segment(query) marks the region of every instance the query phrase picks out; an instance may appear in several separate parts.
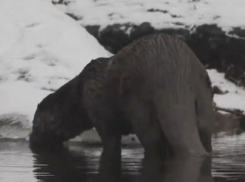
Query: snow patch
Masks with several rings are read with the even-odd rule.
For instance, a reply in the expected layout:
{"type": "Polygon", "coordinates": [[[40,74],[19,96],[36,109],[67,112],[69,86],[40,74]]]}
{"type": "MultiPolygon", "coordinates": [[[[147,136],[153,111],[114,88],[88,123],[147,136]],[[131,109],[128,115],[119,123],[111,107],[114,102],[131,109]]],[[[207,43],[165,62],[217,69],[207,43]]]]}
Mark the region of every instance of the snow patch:
{"type": "Polygon", "coordinates": [[[0,12],[0,65],[0,116],[9,116],[13,117],[14,113],[26,115],[30,126],[37,104],[52,91],[58,88],[78,74],[89,61],[98,57],[107,57],[111,55],[99,44],[97,40],[75,21],[65,14],[53,6],[51,2],[43,0],[9,0],[7,1],[1,1],[0,12]]]}
{"type": "Polygon", "coordinates": [[[218,106],[226,108],[230,108],[239,109],[243,111],[245,111],[245,92],[244,88],[236,86],[235,84],[229,81],[224,78],[224,73],[218,73],[216,70],[212,69],[211,70],[207,70],[211,80],[212,84],[213,85],[217,85],[221,90],[226,91],[227,89],[228,93],[221,95],[214,94],[214,100],[217,104],[218,106]]]}

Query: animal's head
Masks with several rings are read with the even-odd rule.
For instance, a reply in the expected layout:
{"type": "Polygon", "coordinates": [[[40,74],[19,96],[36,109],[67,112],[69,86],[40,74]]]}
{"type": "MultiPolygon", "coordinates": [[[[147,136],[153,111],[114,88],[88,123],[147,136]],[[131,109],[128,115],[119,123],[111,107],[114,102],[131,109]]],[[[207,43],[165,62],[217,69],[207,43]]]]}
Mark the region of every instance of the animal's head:
{"type": "Polygon", "coordinates": [[[59,145],[62,145],[63,142],[72,138],[84,131],[92,128],[92,124],[89,119],[83,107],[82,96],[82,83],[80,83],[77,77],[64,85],[55,92],[49,95],[41,101],[38,105],[34,116],[33,123],[32,132],[30,136],[30,147],[51,147],[59,145]]]}

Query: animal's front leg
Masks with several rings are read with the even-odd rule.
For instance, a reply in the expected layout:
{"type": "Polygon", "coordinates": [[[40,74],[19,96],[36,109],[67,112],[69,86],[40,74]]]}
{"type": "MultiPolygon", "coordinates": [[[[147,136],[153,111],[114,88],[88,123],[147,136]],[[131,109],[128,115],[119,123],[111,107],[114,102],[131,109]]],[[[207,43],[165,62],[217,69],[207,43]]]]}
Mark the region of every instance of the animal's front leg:
{"type": "Polygon", "coordinates": [[[105,133],[99,132],[100,137],[101,135],[102,146],[103,144],[103,149],[100,160],[99,176],[101,181],[109,181],[107,182],[114,181],[119,181],[119,180],[121,176],[121,135],[108,135],[105,133]]]}
{"type": "Polygon", "coordinates": [[[100,160],[99,175],[99,181],[118,181],[118,176],[120,179],[121,169],[121,134],[118,130],[117,121],[113,120],[115,119],[113,112],[113,110],[109,104],[110,103],[106,100],[98,100],[94,99],[93,103],[87,110],[89,116],[101,139],[103,149],[100,160]]]}

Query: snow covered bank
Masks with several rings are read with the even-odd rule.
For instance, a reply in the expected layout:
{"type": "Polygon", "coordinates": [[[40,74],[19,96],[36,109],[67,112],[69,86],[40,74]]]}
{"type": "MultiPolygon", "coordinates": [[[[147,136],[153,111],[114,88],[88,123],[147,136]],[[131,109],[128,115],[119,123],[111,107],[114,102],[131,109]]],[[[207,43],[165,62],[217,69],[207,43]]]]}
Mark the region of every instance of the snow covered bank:
{"type": "MultiPolygon", "coordinates": [[[[154,27],[158,29],[167,28],[188,28],[190,29],[201,24],[216,24],[221,27],[225,31],[229,31],[231,27],[245,27],[243,22],[240,17],[244,17],[243,7],[245,6],[245,1],[241,0],[218,0],[214,1],[210,0],[150,0],[152,1],[144,0],[106,0],[102,1],[80,0],[65,0],[70,4],[66,5],[57,5],[61,10],[80,17],[80,23],[85,26],[90,25],[100,25],[102,29],[109,25],[112,25],[116,23],[120,24],[129,23],[136,25],[138,25],[144,22],[149,22],[154,27]]],[[[59,0],[54,0],[52,1],[56,2],[59,0]]]]}
{"type": "Polygon", "coordinates": [[[31,122],[37,104],[48,94],[59,87],[79,73],[82,69],[91,59],[103,56],[107,57],[110,55],[97,41],[94,37],[89,34],[86,30],[65,14],[53,6],[51,2],[40,0],[9,0],[0,2],[0,83],[0,116],[10,116],[14,113],[28,116],[26,121],[31,122]]]}
{"type": "Polygon", "coordinates": [[[216,70],[212,69],[211,70],[207,70],[209,75],[211,79],[212,85],[216,85],[217,86],[223,91],[227,91],[229,92],[223,95],[219,95],[215,94],[214,96],[214,100],[217,104],[218,106],[226,108],[232,108],[239,109],[243,111],[245,111],[245,89],[241,87],[236,86],[236,85],[229,81],[224,78],[224,74],[222,73],[218,73],[216,70]]]}

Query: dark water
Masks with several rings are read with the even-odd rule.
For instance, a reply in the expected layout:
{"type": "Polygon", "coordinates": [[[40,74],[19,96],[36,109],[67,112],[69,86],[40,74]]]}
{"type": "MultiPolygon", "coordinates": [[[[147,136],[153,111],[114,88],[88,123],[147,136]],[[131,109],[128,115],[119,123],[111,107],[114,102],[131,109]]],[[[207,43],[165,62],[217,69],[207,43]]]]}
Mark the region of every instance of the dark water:
{"type": "MultiPolygon", "coordinates": [[[[99,145],[89,145],[73,143],[74,144],[69,144],[68,148],[58,153],[49,153],[35,154],[30,151],[28,146],[28,142],[23,140],[15,141],[0,140],[0,182],[35,182],[39,181],[50,182],[71,182],[82,181],[86,182],[99,181],[103,181],[98,172],[100,156],[102,150],[99,145]]],[[[128,182],[154,182],[152,181],[170,182],[227,182],[225,181],[240,182],[245,181],[245,142],[244,138],[228,138],[214,142],[214,148],[215,148],[212,162],[208,160],[202,161],[198,161],[194,159],[184,161],[174,160],[164,164],[164,171],[160,173],[155,173],[155,171],[159,171],[155,165],[142,166],[143,154],[143,149],[138,145],[128,147],[124,146],[122,150],[122,173],[119,181],[128,182]]]]}

